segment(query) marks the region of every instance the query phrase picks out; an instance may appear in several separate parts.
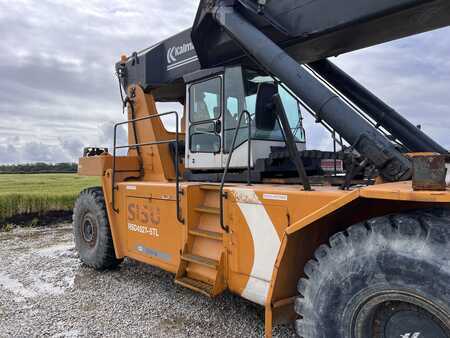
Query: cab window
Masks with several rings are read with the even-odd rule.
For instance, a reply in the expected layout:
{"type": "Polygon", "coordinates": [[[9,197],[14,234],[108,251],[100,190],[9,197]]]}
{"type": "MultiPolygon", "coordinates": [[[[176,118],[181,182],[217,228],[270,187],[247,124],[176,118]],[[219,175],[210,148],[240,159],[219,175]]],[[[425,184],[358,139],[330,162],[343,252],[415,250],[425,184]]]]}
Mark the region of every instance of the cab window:
{"type": "Polygon", "coordinates": [[[202,82],[191,85],[189,89],[190,101],[190,120],[191,124],[189,130],[189,137],[190,151],[194,153],[218,153],[221,149],[221,128],[220,119],[222,108],[221,79],[219,76],[202,82]]]}
{"type": "Polygon", "coordinates": [[[190,121],[193,123],[211,120],[220,118],[221,112],[221,79],[217,77],[207,81],[191,85],[190,90],[190,121]]]}

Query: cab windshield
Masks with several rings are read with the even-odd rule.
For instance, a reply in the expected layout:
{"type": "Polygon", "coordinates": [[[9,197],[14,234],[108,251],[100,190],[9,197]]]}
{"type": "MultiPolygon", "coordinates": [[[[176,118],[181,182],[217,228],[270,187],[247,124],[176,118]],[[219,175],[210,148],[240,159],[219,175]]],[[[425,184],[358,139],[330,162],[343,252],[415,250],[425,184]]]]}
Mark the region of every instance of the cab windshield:
{"type": "MultiPolygon", "coordinates": [[[[239,115],[243,110],[247,110],[252,116],[251,131],[252,139],[258,140],[275,141],[284,141],[284,137],[278,120],[273,123],[270,128],[258,128],[255,123],[256,103],[259,86],[263,83],[269,83],[274,84],[274,79],[257,71],[249,69],[243,69],[240,67],[227,68],[225,73],[224,110],[224,152],[229,152],[231,147],[234,134],[237,127],[239,115]]],[[[290,95],[281,85],[278,85],[278,91],[284,106],[292,131],[297,142],[305,142],[305,135],[302,123],[302,117],[299,105],[295,98],[290,95]]],[[[246,141],[248,137],[248,121],[244,120],[240,126],[236,143],[236,147],[246,141]]]]}

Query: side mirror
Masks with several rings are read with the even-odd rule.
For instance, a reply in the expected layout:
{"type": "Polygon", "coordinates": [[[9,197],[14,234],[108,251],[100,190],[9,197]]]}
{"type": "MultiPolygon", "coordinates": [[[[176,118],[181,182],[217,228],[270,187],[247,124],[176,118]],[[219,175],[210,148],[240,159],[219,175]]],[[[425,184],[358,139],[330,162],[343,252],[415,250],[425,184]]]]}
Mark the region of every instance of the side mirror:
{"type": "Polygon", "coordinates": [[[256,128],[260,130],[274,130],[277,119],[277,116],[274,111],[273,106],[273,96],[278,93],[278,87],[276,84],[268,83],[261,83],[258,88],[256,101],[255,116],[255,120],[256,128]]]}

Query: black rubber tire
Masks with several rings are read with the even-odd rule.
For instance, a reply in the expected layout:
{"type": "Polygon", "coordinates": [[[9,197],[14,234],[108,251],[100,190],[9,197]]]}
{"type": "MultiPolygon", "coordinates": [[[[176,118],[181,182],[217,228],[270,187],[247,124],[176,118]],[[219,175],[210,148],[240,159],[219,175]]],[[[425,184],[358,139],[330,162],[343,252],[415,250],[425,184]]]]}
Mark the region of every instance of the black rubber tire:
{"type": "MultiPolygon", "coordinates": [[[[335,234],[329,239],[329,245],[321,245],[316,251],[314,257],[304,267],[306,278],[299,279],[298,288],[300,295],[296,300],[295,309],[300,318],[296,322],[296,331],[299,336],[305,338],[355,338],[390,337],[395,330],[403,330],[404,322],[399,321],[398,326],[388,333],[385,325],[382,329],[378,328],[381,324],[368,315],[368,310],[373,311],[371,316],[379,316],[376,307],[370,310],[371,302],[384,296],[392,310],[399,304],[416,304],[436,315],[440,330],[450,338],[450,209],[441,208],[414,211],[377,218],[351,226],[346,231],[335,234]],[[361,318],[367,318],[373,327],[364,326],[361,318]]],[[[418,331],[412,330],[396,337],[413,337],[428,338],[418,331]]]]}
{"type": "Polygon", "coordinates": [[[81,261],[88,266],[98,270],[112,269],[118,266],[123,260],[116,258],[112,237],[107,214],[103,192],[100,186],[83,190],[80,194],[75,203],[73,217],[73,227],[75,246],[79,254],[81,261]],[[89,236],[85,235],[86,231],[85,222],[92,231],[89,231],[89,236]]]}

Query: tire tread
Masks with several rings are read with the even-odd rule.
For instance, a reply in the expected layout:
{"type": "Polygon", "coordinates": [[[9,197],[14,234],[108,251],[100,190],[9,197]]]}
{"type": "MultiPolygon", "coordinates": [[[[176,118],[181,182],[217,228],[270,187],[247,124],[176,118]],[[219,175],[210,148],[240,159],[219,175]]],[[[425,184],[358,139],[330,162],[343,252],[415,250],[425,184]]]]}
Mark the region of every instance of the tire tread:
{"type": "Polygon", "coordinates": [[[378,217],[350,226],[347,230],[336,233],[329,238],[329,242],[318,247],[315,252],[312,259],[304,265],[305,276],[298,281],[297,288],[300,295],[295,301],[295,310],[299,317],[296,322],[296,332],[300,337],[309,338],[323,337],[320,327],[320,321],[313,300],[320,291],[319,286],[321,280],[328,278],[328,274],[334,263],[330,261],[338,257],[349,257],[354,254],[356,249],[361,249],[367,241],[377,238],[386,242],[399,240],[420,240],[438,245],[443,250],[442,255],[450,254],[449,244],[450,240],[450,209],[444,208],[436,208],[432,209],[425,209],[378,217]]]}
{"type": "MultiPolygon", "coordinates": [[[[78,236],[77,231],[80,225],[77,223],[81,221],[79,218],[87,204],[92,207],[92,203],[95,211],[94,213],[98,223],[99,227],[97,236],[99,236],[98,247],[94,259],[90,260],[83,260],[83,263],[92,268],[99,270],[113,269],[119,265],[123,260],[116,258],[112,236],[107,214],[105,201],[103,191],[101,187],[93,187],[85,189],[81,192],[75,204],[73,216],[73,220],[74,236],[78,236]]],[[[80,250],[79,246],[77,249],[80,250]]]]}

